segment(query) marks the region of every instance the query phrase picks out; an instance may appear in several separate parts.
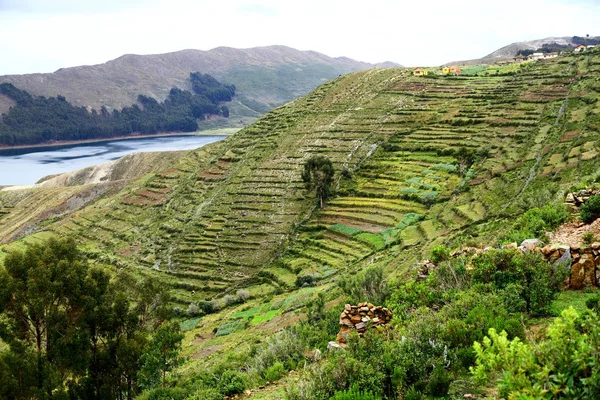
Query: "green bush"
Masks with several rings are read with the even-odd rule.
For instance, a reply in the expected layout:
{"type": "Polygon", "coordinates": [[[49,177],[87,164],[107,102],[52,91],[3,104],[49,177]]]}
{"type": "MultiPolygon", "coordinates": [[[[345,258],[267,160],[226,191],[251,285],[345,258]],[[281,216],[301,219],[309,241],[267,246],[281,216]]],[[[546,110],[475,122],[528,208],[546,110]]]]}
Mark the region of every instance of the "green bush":
{"type": "Polygon", "coordinates": [[[569,212],[565,206],[561,204],[558,205],[550,204],[540,208],[534,208],[529,210],[519,217],[512,230],[507,236],[503,238],[502,242],[515,242],[519,243],[524,240],[534,238],[545,239],[545,232],[553,230],[569,218],[569,212]]]}
{"type": "Polygon", "coordinates": [[[600,303],[600,296],[598,295],[593,295],[585,301],[586,307],[593,310],[600,311],[599,307],[600,303]]]}
{"type": "Polygon", "coordinates": [[[144,393],[138,398],[145,400],[184,400],[188,398],[189,394],[185,389],[175,387],[177,388],[157,388],[153,390],[144,393]]]}
{"type": "Polygon", "coordinates": [[[246,382],[245,384],[244,374],[240,372],[231,370],[225,370],[222,374],[220,380],[219,378],[218,387],[220,393],[226,396],[229,396],[243,393],[246,388],[246,382]]]}
{"type": "Polygon", "coordinates": [[[597,240],[593,232],[586,232],[586,233],[582,235],[582,242],[587,245],[590,245],[597,240]]]}
{"type": "Polygon", "coordinates": [[[528,253],[524,254],[516,250],[491,250],[475,257],[472,262],[473,266],[472,276],[475,283],[492,284],[496,289],[505,290],[505,300],[510,302],[506,305],[519,309],[519,305],[515,298],[520,294],[525,302],[525,309],[532,315],[544,315],[548,313],[550,304],[562,287],[562,283],[569,272],[561,267],[554,267],[545,260],[540,253],[528,253]]]}
{"type": "Polygon", "coordinates": [[[449,388],[450,388],[451,378],[445,369],[441,366],[437,366],[431,375],[427,388],[429,394],[434,397],[443,397],[447,396],[449,388]]]}
{"type": "Polygon", "coordinates": [[[439,262],[446,261],[450,260],[451,256],[450,255],[450,250],[445,246],[437,246],[432,249],[431,256],[431,260],[434,264],[438,264],[439,262]]]}
{"type": "Polygon", "coordinates": [[[222,400],[223,396],[218,390],[211,388],[203,388],[195,391],[191,396],[186,398],[186,400],[222,400]]]}
{"type": "Polygon", "coordinates": [[[600,392],[600,358],[597,353],[600,346],[600,320],[595,312],[589,312],[581,316],[572,308],[568,308],[547,329],[546,340],[531,344],[524,343],[518,339],[509,340],[505,332],[498,333],[492,329],[482,343],[475,343],[474,348],[477,355],[477,364],[471,371],[476,382],[487,385],[499,375],[497,389],[501,398],[540,398],[597,399],[600,392]]]}
{"type": "Polygon", "coordinates": [[[341,392],[336,392],[334,396],[329,400],[381,400],[381,396],[377,396],[370,392],[364,392],[359,390],[358,385],[354,384],[351,388],[345,391],[341,392]]]}
{"type": "Polygon", "coordinates": [[[590,223],[600,217],[600,195],[596,195],[591,197],[581,206],[580,213],[580,217],[582,221],[586,223],[590,223]]]}
{"type": "Polygon", "coordinates": [[[377,305],[383,304],[389,295],[388,287],[383,275],[383,268],[379,267],[373,267],[360,274],[353,276],[340,278],[337,282],[338,287],[341,288],[346,296],[347,301],[355,303],[363,302],[367,301],[377,305]]]}
{"type": "Polygon", "coordinates": [[[284,364],[278,361],[264,371],[263,374],[264,379],[269,382],[273,382],[279,380],[286,372],[284,365],[284,364]]]}

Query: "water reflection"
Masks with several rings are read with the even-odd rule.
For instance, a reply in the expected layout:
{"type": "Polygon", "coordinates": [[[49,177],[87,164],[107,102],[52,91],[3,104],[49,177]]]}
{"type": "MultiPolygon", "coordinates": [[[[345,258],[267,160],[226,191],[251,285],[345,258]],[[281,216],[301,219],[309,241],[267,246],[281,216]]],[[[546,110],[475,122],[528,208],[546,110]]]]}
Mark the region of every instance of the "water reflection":
{"type": "Polygon", "coordinates": [[[182,135],[176,136],[121,140],[74,145],[0,150],[0,185],[26,185],[34,183],[44,176],[76,170],[114,160],[134,152],[174,151],[194,149],[224,139],[226,136],[203,136],[182,135]]]}

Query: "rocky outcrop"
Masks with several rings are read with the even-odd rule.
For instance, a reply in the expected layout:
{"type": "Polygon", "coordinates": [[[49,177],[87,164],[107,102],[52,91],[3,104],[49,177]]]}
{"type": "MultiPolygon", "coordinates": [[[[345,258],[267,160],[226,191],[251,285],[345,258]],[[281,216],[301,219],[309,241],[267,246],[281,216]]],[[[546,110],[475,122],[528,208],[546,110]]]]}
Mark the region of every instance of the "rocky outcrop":
{"type": "Polygon", "coordinates": [[[574,208],[578,208],[588,200],[592,196],[600,194],[600,189],[590,188],[586,188],[588,189],[583,189],[576,192],[572,192],[567,194],[565,201],[566,204],[574,208]]]}
{"type": "Polygon", "coordinates": [[[354,306],[346,303],[343,313],[341,313],[339,323],[341,327],[336,339],[338,343],[342,345],[347,343],[348,334],[355,331],[362,337],[368,327],[373,327],[382,326],[390,322],[392,318],[392,311],[387,308],[380,306],[375,306],[370,303],[364,302],[354,306]]]}
{"type": "Polygon", "coordinates": [[[598,287],[600,270],[600,242],[595,242],[589,246],[583,247],[576,245],[571,246],[558,244],[548,245],[541,249],[542,253],[550,262],[569,262],[570,268],[570,275],[568,279],[567,286],[571,289],[582,289],[586,287],[598,287]]]}

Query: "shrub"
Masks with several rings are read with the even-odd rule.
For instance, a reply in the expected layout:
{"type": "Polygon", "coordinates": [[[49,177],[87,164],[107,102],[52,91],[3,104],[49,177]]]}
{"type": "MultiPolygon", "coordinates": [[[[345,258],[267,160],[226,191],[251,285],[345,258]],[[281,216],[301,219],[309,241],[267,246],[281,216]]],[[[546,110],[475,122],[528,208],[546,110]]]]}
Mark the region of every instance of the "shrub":
{"type": "Polygon", "coordinates": [[[181,388],[158,388],[145,393],[139,398],[145,400],[184,400],[188,398],[189,393],[185,390],[181,388]]]}
{"type": "Polygon", "coordinates": [[[243,303],[247,301],[248,300],[250,296],[250,292],[248,290],[244,289],[241,289],[236,292],[237,301],[240,303],[243,303]]]}
{"type": "Polygon", "coordinates": [[[215,312],[219,310],[219,306],[218,306],[217,302],[213,301],[201,300],[198,303],[198,307],[206,314],[214,313],[215,312]]]}
{"type": "Polygon", "coordinates": [[[263,374],[264,379],[269,382],[273,382],[279,380],[286,372],[284,365],[280,362],[278,361],[264,371],[263,374]]]}
{"type": "Polygon", "coordinates": [[[355,383],[351,388],[345,391],[341,392],[336,392],[334,396],[329,400],[379,400],[382,398],[379,396],[377,396],[370,392],[364,392],[359,390],[358,386],[355,383]]]}
{"type": "Polygon", "coordinates": [[[441,366],[437,366],[431,375],[427,388],[429,394],[434,397],[442,397],[447,396],[451,381],[451,378],[445,369],[441,366]]]}
{"type": "Polygon", "coordinates": [[[447,261],[451,258],[449,249],[445,246],[437,246],[432,249],[431,256],[431,260],[434,264],[438,264],[438,263],[443,261],[447,261]]]}
{"type": "Polygon", "coordinates": [[[600,359],[597,354],[600,343],[600,320],[594,312],[589,312],[581,316],[571,307],[563,312],[548,328],[546,340],[532,344],[526,344],[517,339],[509,341],[505,332],[498,333],[492,329],[482,343],[478,342],[474,344],[478,364],[471,371],[475,380],[480,383],[487,384],[496,376],[500,376],[497,387],[501,398],[551,398],[596,399],[600,389],[600,359]]]}
{"type": "Polygon", "coordinates": [[[596,238],[593,232],[587,232],[583,235],[582,236],[582,242],[587,245],[589,245],[596,241],[596,238]]]}
{"type": "Polygon", "coordinates": [[[594,295],[587,299],[585,303],[587,308],[590,309],[598,311],[600,311],[599,309],[600,301],[600,296],[598,295],[594,295]]]}
{"type": "Polygon", "coordinates": [[[491,250],[477,256],[473,260],[473,267],[472,276],[475,283],[491,284],[497,289],[505,290],[506,299],[513,302],[510,306],[517,307],[514,301],[515,292],[520,291],[526,303],[526,310],[532,315],[546,315],[551,302],[562,287],[562,283],[568,273],[566,269],[559,267],[554,268],[537,253],[530,253],[524,254],[514,250],[491,250]],[[522,287],[514,286],[509,286],[513,283],[522,287]]]}
{"type": "Polygon", "coordinates": [[[587,223],[591,223],[596,219],[600,217],[600,195],[594,195],[589,198],[582,206],[580,210],[580,217],[583,222],[587,223]]]}
{"type": "Polygon", "coordinates": [[[387,283],[384,279],[383,274],[383,268],[379,267],[375,267],[367,270],[363,273],[352,277],[342,277],[337,282],[338,287],[340,287],[346,296],[348,301],[355,303],[368,301],[374,304],[383,304],[389,295],[387,283]]]}
{"type": "Polygon", "coordinates": [[[200,313],[200,309],[196,304],[192,303],[190,303],[186,311],[186,315],[189,317],[195,317],[199,315],[200,313]]]}
{"type": "Polygon", "coordinates": [[[534,208],[529,210],[519,217],[512,230],[504,239],[505,242],[520,242],[526,239],[536,238],[543,239],[546,231],[550,231],[554,229],[564,222],[569,217],[569,212],[563,204],[558,205],[550,204],[540,208],[534,208]]]}
{"type": "Polygon", "coordinates": [[[244,379],[244,375],[240,372],[231,370],[225,370],[222,375],[218,383],[218,389],[222,395],[229,396],[243,393],[246,388],[246,384],[244,379]]]}
{"type": "Polygon", "coordinates": [[[210,388],[203,388],[195,391],[191,396],[186,398],[186,400],[222,400],[223,396],[218,390],[210,388]]]}

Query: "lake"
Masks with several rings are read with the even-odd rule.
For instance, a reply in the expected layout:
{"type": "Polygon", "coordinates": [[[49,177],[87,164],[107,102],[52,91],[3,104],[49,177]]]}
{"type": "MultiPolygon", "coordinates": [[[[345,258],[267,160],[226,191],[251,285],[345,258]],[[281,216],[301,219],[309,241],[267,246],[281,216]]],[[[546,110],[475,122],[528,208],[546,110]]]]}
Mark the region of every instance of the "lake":
{"type": "Polygon", "coordinates": [[[137,139],[125,139],[110,141],[55,146],[0,150],[0,186],[11,185],[32,185],[44,176],[77,170],[120,158],[130,153],[139,152],[173,151],[194,149],[223,139],[227,136],[216,135],[212,136],[184,135],[177,135],[173,136],[141,138],[137,139]]]}

